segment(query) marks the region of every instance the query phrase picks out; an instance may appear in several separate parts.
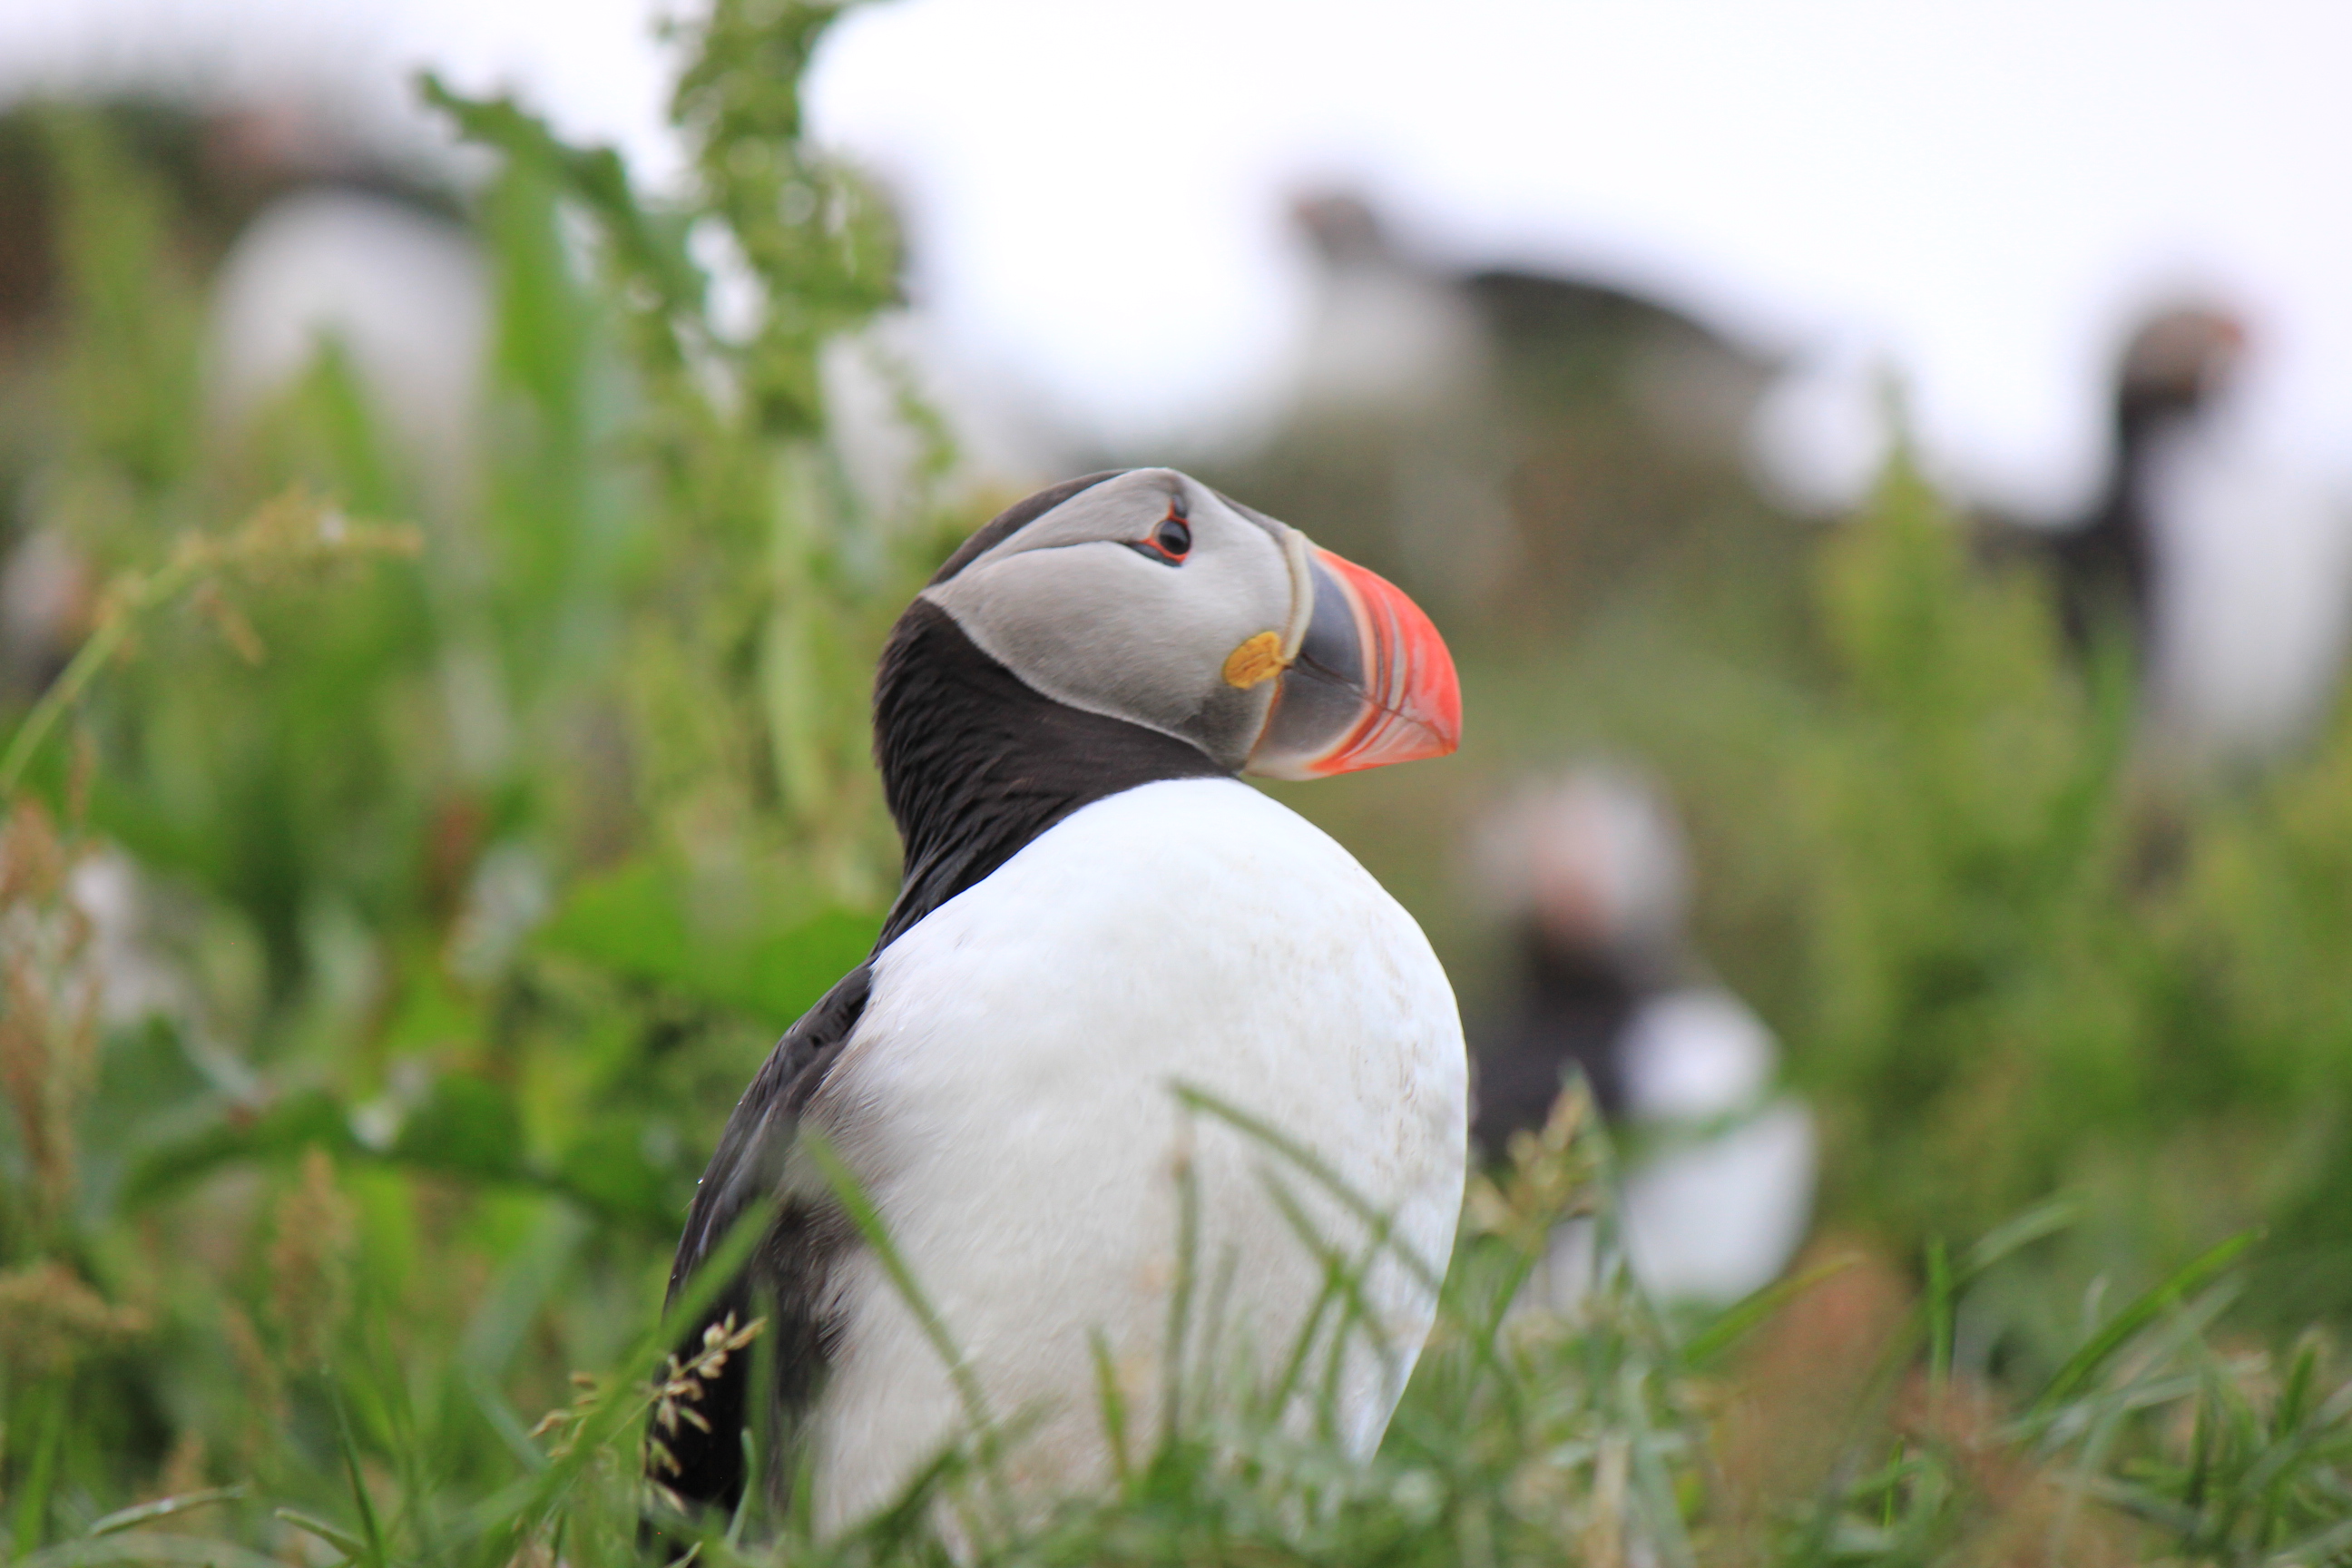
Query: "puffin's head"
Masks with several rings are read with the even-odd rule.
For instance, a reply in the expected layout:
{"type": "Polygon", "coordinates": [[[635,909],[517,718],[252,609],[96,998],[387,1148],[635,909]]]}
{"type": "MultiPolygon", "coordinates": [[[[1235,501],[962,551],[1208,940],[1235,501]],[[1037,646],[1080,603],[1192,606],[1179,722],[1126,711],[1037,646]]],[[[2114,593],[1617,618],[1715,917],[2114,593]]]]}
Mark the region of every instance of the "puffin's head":
{"type": "Polygon", "coordinates": [[[2188,304],[2164,310],[2145,320],[2126,346],[2118,376],[2120,400],[2128,407],[2135,405],[2151,411],[2192,412],[2230,384],[2240,367],[2247,343],[2246,329],[2233,314],[2204,305],[2188,304]]]}
{"type": "Polygon", "coordinates": [[[966,542],[921,593],[982,651],[1036,692],[1073,708],[1129,721],[1192,743],[1222,768],[1284,779],[1305,779],[1452,752],[1459,741],[1460,697],[1451,656],[1426,616],[1393,585],[1175,469],[1145,468],[1064,482],[1017,505],[966,542]]]}
{"type": "Polygon", "coordinates": [[[1486,820],[1476,844],[1477,890],[1493,912],[1520,923],[1549,955],[1582,955],[1618,966],[1669,968],[1682,948],[1688,895],[1687,854],[1680,828],[1663,793],[1643,773],[1613,763],[1585,762],[1552,777],[1530,780],[1486,820]]]}

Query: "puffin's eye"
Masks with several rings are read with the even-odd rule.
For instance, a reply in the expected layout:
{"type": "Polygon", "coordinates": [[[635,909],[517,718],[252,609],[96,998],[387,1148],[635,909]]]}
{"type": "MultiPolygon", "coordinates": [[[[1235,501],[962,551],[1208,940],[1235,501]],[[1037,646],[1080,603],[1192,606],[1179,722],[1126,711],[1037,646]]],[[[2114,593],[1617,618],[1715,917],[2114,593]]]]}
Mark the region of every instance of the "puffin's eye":
{"type": "Polygon", "coordinates": [[[1181,565],[1192,543],[1192,531],[1182,513],[1182,504],[1181,499],[1171,502],[1171,513],[1156,524],[1151,533],[1143,540],[1125,542],[1128,548],[1160,563],[1173,566],[1181,565]]]}

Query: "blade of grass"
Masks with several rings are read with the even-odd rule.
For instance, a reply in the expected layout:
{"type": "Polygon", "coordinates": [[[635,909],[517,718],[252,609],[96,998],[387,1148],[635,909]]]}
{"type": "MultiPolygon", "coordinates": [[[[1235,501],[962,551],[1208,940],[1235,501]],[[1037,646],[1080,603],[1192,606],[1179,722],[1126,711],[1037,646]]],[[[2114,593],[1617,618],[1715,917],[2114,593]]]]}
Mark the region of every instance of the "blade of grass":
{"type": "Polygon", "coordinates": [[[175,1495],[106,1514],[91,1524],[86,1533],[92,1538],[108,1535],[212,1504],[244,1500],[251,1489],[242,1483],[175,1495]]]}
{"type": "Polygon", "coordinates": [[[387,1568],[387,1557],[383,1531],[366,1486],[340,1378],[330,1373],[326,1382],[335,1416],[340,1448],[366,1542],[363,1560],[368,1568],[387,1568]]]}
{"type": "Polygon", "coordinates": [[[2196,1258],[2119,1312],[2053,1374],[2049,1383],[2029,1405],[2029,1414],[2046,1415],[2084,1387],[2119,1350],[2146,1327],[2227,1269],[2259,1238],[2259,1231],[2248,1231],[2228,1239],[2196,1258]]]}
{"type": "MultiPolygon", "coordinates": [[[[570,1489],[621,1431],[652,1407],[656,1394],[625,1376],[611,1379],[592,1402],[567,1452],[550,1462],[504,1517],[486,1518],[478,1563],[484,1568],[503,1563],[543,1524],[570,1489]]],[[[747,1207],[665,1309],[656,1325],[637,1340],[619,1363],[629,1368],[658,1364],[695,1326],[749,1259],[773,1219],[773,1202],[768,1200],[747,1207]]]]}
{"type": "Polygon", "coordinates": [[[1107,1339],[1098,1327],[1089,1331],[1089,1345],[1095,1372],[1099,1412],[1116,1479],[1122,1496],[1130,1489],[1133,1478],[1131,1460],[1129,1451],[1125,1399],[1118,1384],[1107,1339]]]}
{"type": "MultiPolygon", "coordinates": [[[[1192,1302],[1198,1270],[1199,1201],[1197,1179],[1189,1142],[1174,1170],[1178,1223],[1176,1276],[1172,1281],[1162,1354],[1159,1444],[1160,1457],[1173,1456],[1178,1445],[1186,1378],[1186,1347],[1191,1331],[1192,1302]]],[[[1195,1130],[1188,1124],[1184,1130],[1189,1140],[1195,1130]]]]}
{"type": "Polygon", "coordinates": [[[209,1538],[133,1531],[114,1533],[100,1539],[79,1538],[12,1561],[11,1568],[86,1568],[98,1563],[146,1562],[184,1565],[187,1568],[285,1568],[278,1561],[236,1544],[209,1538]]]}
{"type": "Polygon", "coordinates": [[[2352,1551],[2352,1520],[2332,1523],[2263,1559],[2263,1568],[2318,1568],[2322,1565],[2340,1563],[2347,1551],[2352,1551]]]}
{"type": "Polygon", "coordinates": [[[894,1287],[944,1364],[977,1441],[982,1470],[999,1497],[1000,1509],[1007,1521],[1011,1517],[1009,1499],[1003,1496],[1000,1465],[1003,1436],[976,1373],[888,1233],[887,1226],[860,1182],[821,1131],[806,1125],[800,1130],[800,1142],[884,1268],[894,1287]]]}
{"type": "Polygon", "coordinates": [[[1393,1217],[1360,1193],[1318,1155],[1260,1119],[1201,1089],[1180,1080],[1171,1083],[1171,1089],[1181,1104],[1217,1117],[1285,1158],[1330,1193],[1376,1233],[1433,1296],[1443,1289],[1443,1271],[1393,1237],[1393,1217]]]}
{"type": "Polygon", "coordinates": [[[2032,1244],[2076,1224],[2082,1217],[2080,1205],[2072,1199],[2056,1199],[2038,1205],[1990,1231],[1968,1250],[1956,1281],[1963,1287],[2002,1260],[2032,1244]]]}
{"type": "Polygon", "coordinates": [[[356,1562],[367,1557],[370,1548],[365,1541],[336,1525],[290,1508],[273,1509],[273,1517],[325,1542],[344,1552],[347,1559],[356,1562]]]}
{"type": "Polygon", "coordinates": [[[1946,1246],[1940,1236],[1930,1239],[1927,1250],[1927,1288],[1926,1300],[1929,1387],[1933,1395],[1941,1396],[1949,1380],[1955,1314],[1956,1286],[1946,1246]]]}
{"type": "MultiPolygon", "coordinates": [[[[1388,1387],[1396,1384],[1399,1357],[1363,1293],[1364,1275],[1384,1248],[1385,1237],[1372,1237],[1362,1263],[1354,1262],[1342,1248],[1324,1238],[1299,1196],[1272,1171],[1261,1173],[1269,1194],[1299,1240],[1322,1267],[1326,1283],[1293,1350],[1295,1367],[1286,1372],[1281,1386],[1286,1399],[1295,1382],[1296,1371],[1312,1354],[1327,1310],[1336,1301],[1342,1310],[1331,1328],[1329,1356],[1322,1382],[1326,1394],[1318,1417],[1328,1429],[1331,1424],[1330,1393],[1342,1374],[1349,1330],[1361,1323],[1381,1358],[1388,1387]]],[[[1278,1418],[1281,1406],[1277,1404],[1268,1414],[1278,1418]]]]}
{"type": "Polygon", "coordinates": [[[1695,1568],[1696,1558],[1677,1505],[1674,1485],[1661,1455],[1660,1436],[1652,1423],[1648,1401],[1654,1368],[1631,1363],[1621,1372],[1617,1406],[1631,1432],[1630,1458],[1648,1529],[1649,1543],[1659,1555],[1677,1568],[1695,1568]]]}
{"type": "MultiPolygon", "coordinates": [[[[776,1465],[782,1416],[774,1400],[756,1398],[751,1401],[742,1430],[745,1477],[750,1478],[730,1523],[726,1540],[731,1548],[740,1542],[744,1531],[756,1519],[763,1518],[768,1496],[768,1483],[776,1465]]],[[[762,1333],[751,1342],[750,1387],[755,1391],[777,1387],[777,1352],[775,1334],[762,1333]]]]}
{"type": "Polygon", "coordinates": [[[530,1436],[529,1428],[489,1377],[470,1366],[461,1366],[458,1378],[486,1425],[490,1427],[515,1460],[534,1474],[544,1469],[548,1463],[546,1453],[530,1436]]]}
{"type": "Polygon", "coordinates": [[[54,1381],[37,1386],[33,1397],[24,1402],[33,1408],[33,1437],[29,1447],[31,1458],[15,1499],[15,1555],[23,1556],[35,1550],[47,1521],[50,1494],[64,1436],[63,1389],[54,1381]]]}

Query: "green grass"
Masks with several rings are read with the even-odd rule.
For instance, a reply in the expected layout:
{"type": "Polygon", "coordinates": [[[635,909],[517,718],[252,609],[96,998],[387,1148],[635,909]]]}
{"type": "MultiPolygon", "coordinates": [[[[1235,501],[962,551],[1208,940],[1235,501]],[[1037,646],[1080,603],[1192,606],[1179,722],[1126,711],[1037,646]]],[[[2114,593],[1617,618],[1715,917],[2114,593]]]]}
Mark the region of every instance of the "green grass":
{"type": "MultiPolygon", "coordinates": [[[[638,1455],[667,1346],[659,1304],[679,1215],[720,1121],[779,1031],[865,949],[893,879],[895,849],[866,757],[866,682],[882,632],[925,572],[989,509],[946,488],[947,451],[917,410],[922,472],[902,515],[869,514],[828,447],[816,351],[889,302],[896,262],[886,215],[854,177],[802,140],[796,84],[831,12],[730,0],[694,40],[677,102],[700,184],[677,201],[648,199],[611,154],[563,145],[521,106],[425,91],[497,158],[470,210],[495,289],[482,443],[462,484],[401,447],[334,347],[247,430],[222,433],[200,404],[198,218],[104,116],[53,106],[22,120],[61,201],[58,311],[0,368],[40,429],[0,445],[20,529],[58,529],[108,585],[80,658],[47,689],[9,697],[0,755],[0,1555],[46,1563],[585,1564],[637,1561],[638,1455]],[[150,878],[148,941],[180,988],[147,1017],[100,1016],[68,868],[116,845],[150,878]],[[717,329],[689,234],[726,232],[766,304],[748,335],[717,329]]],[[[819,1543],[760,1504],[705,1542],[706,1557],[759,1562],[1825,1563],[2352,1561],[2352,1384],[2331,1338],[2352,1307],[2352,724],[2258,777],[2187,782],[2147,754],[2121,663],[2064,657],[2042,583],[1976,563],[1937,500],[1899,467],[1864,513],[1836,531],[1697,530],[1601,613],[1548,626],[1459,628],[1472,743],[1455,762],[1280,793],[1337,830],[1421,915],[1474,1005],[1492,966],[1441,860],[1484,789],[1570,739],[1655,758],[1696,828],[1707,956],[1769,1016],[1830,1135],[1822,1230],[1793,1284],[1714,1318],[1660,1312],[1612,1271],[1570,1321],[1502,1314],[1559,1214],[1610,1207],[1605,1144],[1572,1110],[1473,1194],[1435,1334],[1381,1453],[1365,1462],[1190,1367],[1182,1421],[1124,1436],[1117,1477],[1051,1509],[996,1510],[990,1478],[1020,1425],[948,1451],[903,1506],[847,1540],[819,1543]]],[[[1327,1320],[1344,1323],[1354,1258],[1338,1254],[1327,1320]]]]}

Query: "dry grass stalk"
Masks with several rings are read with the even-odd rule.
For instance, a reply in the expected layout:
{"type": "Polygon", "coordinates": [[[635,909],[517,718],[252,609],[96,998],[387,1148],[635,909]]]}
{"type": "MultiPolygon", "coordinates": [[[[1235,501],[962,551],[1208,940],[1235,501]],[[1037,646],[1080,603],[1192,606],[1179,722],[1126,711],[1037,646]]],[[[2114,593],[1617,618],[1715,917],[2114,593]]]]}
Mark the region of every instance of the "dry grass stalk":
{"type": "MultiPolygon", "coordinates": [[[[675,1434],[681,1420],[709,1433],[709,1424],[695,1406],[703,1399],[707,1384],[723,1373],[730,1355],[748,1347],[766,1326],[764,1317],[739,1329],[731,1311],[722,1321],[705,1326],[700,1350],[684,1361],[673,1353],[663,1380],[649,1390],[653,1401],[652,1431],[647,1440],[655,1468],[675,1474],[679,1468],[663,1438],[675,1434]]],[[[541,1423],[542,1431],[570,1413],[557,1412],[541,1423]]]]}
{"type": "Polygon", "coordinates": [[[150,1325],[146,1315],[136,1309],[111,1304],[68,1268],[55,1260],[46,1259],[0,1275],[0,1360],[15,1373],[33,1380],[63,1373],[83,1359],[143,1334],[150,1325]]]}
{"type": "Polygon", "coordinates": [[[35,1209],[43,1230],[54,1226],[68,1210],[77,1185],[76,1117],[93,1083],[99,1009],[99,978],[89,958],[91,925],[70,897],[69,885],[76,852],[37,800],[18,803],[0,824],[0,1088],[12,1104],[29,1165],[35,1209]]]}
{"type": "Polygon", "coordinates": [[[268,1258],[272,1311],[294,1364],[305,1366],[323,1365],[349,1307],[351,1258],[354,1245],[354,1221],[351,1205],[338,1188],[332,1158],[315,1146],[305,1151],[296,1185],[279,1201],[268,1258]]]}
{"type": "Polygon", "coordinates": [[[1630,1454],[1629,1445],[1622,1434],[1613,1434],[1601,1440],[1580,1540],[1582,1561],[1591,1568],[1622,1568],[1627,1560],[1629,1510],[1627,1507],[1630,1454]]]}
{"type": "Polygon", "coordinates": [[[233,533],[215,535],[192,531],[180,535],[164,563],[151,569],[120,572],[100,595],[92,631],[68,665],[22,720],[0,757],[0,799],[12,797],[36,752],[106,664],[131,643],[146,614],[193,590],[201,595],[197,604],[242,657],[257,663],[266,652],[250,623],[226,595],[228,587],[238,584],[264,585],[373,557],[415,555],[422,548],[422,535],[415,528],[361,523],[298,488],[261,506],[233,533]]]}
{"type": "Polygon", "coordinates": [[[1498,1236],[1525,1256],[1541,1257],[1553,1226],[1565,1218],[1592,1210],[1595,1195],[1596,1163],[1579,1142],[1592,1107],[1589,1093],[1579,1087],[1559,1096],[1541,1131],[1515,1132],[1510,1142],[1508,1168],[1496,1174],[1473,1176],[1467,1192],[1465,1219],[1475,1232],[1498,1236]]]}
{"type": "Polygon", "coordinates": [[[244,1420],[238,1441],[238,1473],[251,1473],[285,1427],[289,1415],[280,1368],[268,1350],[251,1316],[235,1300],[223,1301],[220,1325],[245,1386],[244,1420]]]}

